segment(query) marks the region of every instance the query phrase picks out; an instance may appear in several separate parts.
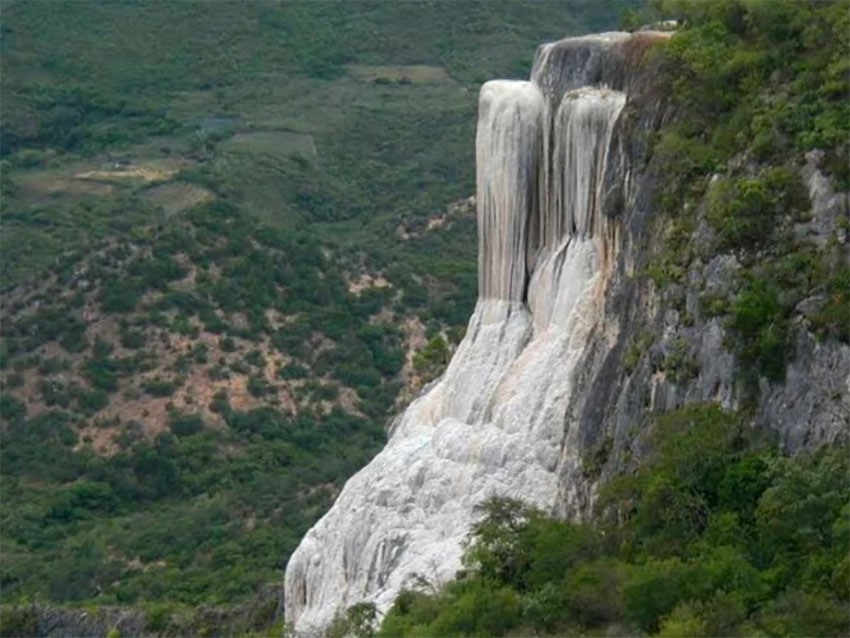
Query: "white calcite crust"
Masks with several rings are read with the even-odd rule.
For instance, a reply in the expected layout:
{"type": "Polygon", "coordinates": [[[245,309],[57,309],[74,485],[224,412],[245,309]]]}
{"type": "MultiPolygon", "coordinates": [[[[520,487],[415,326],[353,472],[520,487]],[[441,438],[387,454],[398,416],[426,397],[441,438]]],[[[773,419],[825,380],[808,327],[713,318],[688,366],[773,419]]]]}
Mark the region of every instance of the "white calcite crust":
{"type": "MultiPolygon", "coordinates": [[[[602,87],[567,88],[554,103],[535,81],[494,81],[481,87],[476,147],[479,238],[479,299],[465,335],[442,378],[411,404],[395,424],[386,447],[347,483],[332,508],[308,533],[290,559],[285,576],[285,617],[301,635],[319,635],[346,607],[362,601],[372,602],[384,613],[401,590],[426,580],[436,586],[452,579],[461,564],[464,542],[476,515],[476,506],[492,496],[507,496],[551,510],[558,497],[559,467],[577,462],[570,436],[568,406],[575,389],[576,365],[601,314],[603,277],[602,181],[615,124],[625,102],[625,94],[602,87]]],[[[539,78],[575,81],[581,72],[548,73],[545,67],[548,49],[538,53],[535,73],[539,78]]],[[[594,48],[587,57],[596,66],[602,48],[624,39],[618,34],[584,40],[594,48]]]]}

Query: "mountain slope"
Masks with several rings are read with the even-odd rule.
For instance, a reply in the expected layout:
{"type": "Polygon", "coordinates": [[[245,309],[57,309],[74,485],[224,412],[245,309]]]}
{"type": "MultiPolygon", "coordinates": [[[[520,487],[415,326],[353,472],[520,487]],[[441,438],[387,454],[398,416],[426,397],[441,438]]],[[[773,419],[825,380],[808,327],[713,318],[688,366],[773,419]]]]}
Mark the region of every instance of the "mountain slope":
{"type": "MultiPolygon", "coordinates": [[[[620,3],[581,2],[567,7],[546,3],[276,3],[53,3],[49,7],[20,2],[4,4],[2,26],[2,234],[2,401],[2,585],[5,601],[84,606],[133,605],[142,612],[104,611],[102,631],[118,621],[124,633],[148,630],[191,633],[247,608],[258,597],[247,626],[267,626],[275,615],[283,563],[301,535],[327,508],[346,478],[379,450],[387,417],[441,371],[460,336],[475,296],[474,222],[467,197],[472,191],[475,94],[480,78],[522,70],[538,40],[615,24],[620,3]]],[[[35,620],[76,633],[92,631],[89,620],[49,610],[35,620]]]]}
{"type": "MultiPolygon", "coordinates": [[[[380,617],[398,595],[401,617],[421,601],[405,629],[414,635],[532,631],[535,599],[519,599],[525,584],[509,577],[493,583],[487,568],[523,571],[497,543],[490,554],[467,556],[479,580],[450,587],[445,598],[402,594],[409,588],[424,594],[441,587],[459,566],[464,534],[476,528],[476,505],[491,496],[525,500],[549,513],[572,518],[593,516],[601,484],[650,461],[644,432],[668,420],[707,438],[731,424],[774,433],[787,453],[833,446],[826,458],[790,463],[787,476],[769,475],[753,497],[769,509],[788,496],[790,477],[800,472],[833,495],[846,485],[846,465],[839,464],[850,432],[850,364],[847,262],[847,96],[847,6],[841,3],[779,5],[774,16],[766,3],[729,3],[662,6],[684,20],[677,34],[609,33],[544,44],[537,51],[530,82],[492,81],[480,93],[478,139],[479,301],[464,338],[441,381],[406,410],[381,454],[349,481],[332,509],[306,536],[287,566],[286,613],[298,632],[315,633],[349,610],[349,624],[380,617]],[[604,107],[624,92],[623,111],[604,107]],[[598,135],[611,113],[613,136],[598,135]]],[[[609,504],[624,521],[634,514],[672,538],[684,527],[699,540],[675,553],[690,568],[698,564],[720,470],[695,488],[658,482],[609,504]]],[[[767,589],[727,626],[790,622],[779,606],[807,609],[819,578],[843,578],[827,569],[810,581],[805,573],[823,557],[816,552],[800,572],[791,557],[798,540],[789,536],[764,554],[745,556],[767,589]],[[763,603],[777,607],[763,619],[756,614],[763,603]],[[774,582],[772,568],[788,573],[774,582]]],[[[683,604],[670,626],[683,618],[723,636],[728,627],[690,613],[711,598],[711,592],[685,592],[667,606],[638,600],[624,617],[615,610],[606,621],[627,620],[631,631],[657,631],[664,616],[683,604]]],[[[834,496],[817,505],[829,556],[846,552],[846,513],[834,496]]],[[[840,595],[824,599],[823,627],[846,628],[838,613],[847,600],[840,595]]],[[[525,513],[497,518],[494,525],[520,527],[525,513]]],[[[668,558],[663,548],[636,561],[668,558]]],[[[580,621],[582,630],[599,629],[600,620],[580,621]]],[[[551,559],[542,549],[528,561],[551,559]]],[[[764,525],[777,524],[766,511],[764,525]]]]}

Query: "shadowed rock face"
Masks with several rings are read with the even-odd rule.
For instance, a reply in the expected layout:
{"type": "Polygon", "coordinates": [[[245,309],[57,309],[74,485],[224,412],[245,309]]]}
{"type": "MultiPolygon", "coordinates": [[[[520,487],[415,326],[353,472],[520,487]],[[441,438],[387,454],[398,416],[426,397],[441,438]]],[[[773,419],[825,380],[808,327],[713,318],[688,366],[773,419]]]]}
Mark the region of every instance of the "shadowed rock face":
{"type": "Polygon", "coordinates": [[[602,86],[619,90],[623,90],[625,82],[626,62],[624,44],[634,38],[632,34],[621,32],[609,32],[567,39],[541,45],[536,52],[531,73],[531,80],[540,87],[550,103],[558,105],[566,92],[589,86],[602,86]]]}
{"type": "Polygon", "coordinates": [[[599,85],[609,68],[622,68],[621,54],[611,48],[631,37],[626,33],[568,40],[539,52],[532,81],[492,81],[481,87],[476,146],[479,237],[479,299],[464,338],[441,380],[410,405],[397,421],[387,446],[371,463],[349,481],[331,510],[310,530],[290,560],[286,574],[286,617],[304,635],[316,634],[330,623],[336,613],[359,601],[369,601],[385,612],[401,589],[422,577],[437,585],[452,578],[460,565],[462,543],[474,519],[476,505],[494,495],[514,497],[550,510],[556,506],[562,464],[579,462],[564,426],[567,408],[575,391],[575,368],[601,312],[607,235],[602,212],[607,161],[617,121],[626,101],[626,94],[599,85]]]}

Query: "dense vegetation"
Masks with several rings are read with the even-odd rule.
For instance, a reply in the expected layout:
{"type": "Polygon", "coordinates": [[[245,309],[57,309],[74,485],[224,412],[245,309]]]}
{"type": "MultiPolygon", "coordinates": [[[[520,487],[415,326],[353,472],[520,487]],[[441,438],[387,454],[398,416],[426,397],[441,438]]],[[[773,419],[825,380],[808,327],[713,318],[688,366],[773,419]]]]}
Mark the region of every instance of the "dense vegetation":
{"type": "MultiPolygon", "coordinates": [[[[306,529],[325,511],[347,477],[382,445],[384,421],[404,399],[441,371],[462,333],[476,294],[474,220],[469,204],[448,205],[472,193],[476,87],[491,76],[526,76],[534,48],[543,40],[614,26],[622,5],[587,1],[566,6],[553,3],[250,2],[8,3],[3,5],[0,139],[2,336],[0,340],[2,540],[0,579],[4,603],[19,604],[20,613],[3,613],[1,633],[27,633],[34,616],[27,602],[82,606],[123,605],[147,610],[149,630],[184,635],[223,627],[215,612],[201,624],[198,608],[248,603],[267,583],[279,587],[286,558],[306,529]]],[[[240,631],[272,621],[278,597],[266,592],[240,631]]]]}
{"type": "MultiPolygon", "coordinates": [[[[756,635],[837,636],[850,632],[850,507],[847,502],[848,450],[844,444],[792,459],[779,454],[774,442],[746,426],[742,419],[711,406],[695,406],[661,416],[641,446],[648,450],[637,470],[607,484],[600,500],[601,519],[593,524],[571,524],[553,519],[516,501],[496,500],[486,503],[465,555],[465,571],[442,591],[407,591],[400,596],[382,624],[379,636],[543,635],[646,635],[674,637],[756,635]]],[[[343,623],[356,629],[365,610],[354,609],[343,623]]]]}
{"type": "Polygon", "coordinates": [[[151,173],[146,179],[114,174],[114,164],[153,169],[174,183],[201,187],[272,224],[330,223],[318,233],[363,248],[379,237],[389,239],[400,217],[430,215],[473,191],[473,145],[477,84],[494,76],[526,76],[536,44],[546,39],[611,26],[623,6],[586,0],[562,8],[548,3],[469,2],[436,7],[430,2],[253,2],[248,4],[191,2],[60,3],[47,10],[37,3],[18,2],[4,7],[2,47],[5,100],[0,108],[4,194],[3,287],[19,281],[70,248],[159,218],[157,203],[167,212],[183,203],[177,193],[166,198],[151,173]]]}
{"type": "Polygon", "coordinates": [[[394,326],[369,323],[368,318],[383,306],[381,295],[348,295],[343,279],[309,240],[252,228],[213,204],[187,214],[184,221],[128,248],[120,243],[86,264],[87,294],[79,293],[69,273],[70,292],[43,300],[37,311],[17,317],[5,329],[13,375],[40,380],[35,398],[13,389],[2,397],[4,436],[0,459],[3,474],[4,594],[40,594],[62,602],[99,598],[125,604],[164,597],[173,602],[229,602],[251,592],[256,583],[271,580],[306,528],[327,506],[344,479],[370,458],[382,441],[381,419],[393,405],[403,358],[394,326]],[[80,308],[92,305],[119,317],[117,335],[87,339],[80,308]],[[31,355],[49,341],[61,343],[66,355],[49,359],[31,355]],[[334,403],[343,384],[356,392],[355,404],[346,412],[334,403]],[[136,405],[153,412],[157,403],[166,406],[160,418],[130,418],[136,405]],[[192,288],[170,286],[192,269],[196,282],[192,288]],[[293,319],[284,325],[270,323],[268,312],[275,310],[293,319]],[[111,435],[105,448],[94,445],[103,432],[111,435]],[[246,382],[247,394],[237,392],[236,377],[246,382]],[[327,339],[336,345],[319,348],[309,346],[327,339]],[[140,298],[153,289],[161,294],[146,301],[140,298]]]}
{"type": "Polygon", "coordinates": [[[772,381],[784,381],[787,364],[795,357],[795,322],[821,337],[850,342],[850,268],[845,257],[849,227],[845,212],[834,235],[822,236],[810,225],[808,193],[801,177],[801,165],[810,162],[826,173],[837,192],[850,189],[850,12],[845,2],[786,2],[729,0],[702,2],[660,1],[634,15],[633,20],[675,15],[682,23],[678,32],[661,53],[667,90],[676,109],[677,118],[662,131],[654,149],[665,176],[658,223],[665,225],[666,242],[648,274],[662,287],[683,283],[692,260],[727,252],[741,265],[734,291],[724,298],[706,297],[704,311],[723,317],[731,336],[730,345],[738,355],[744,381],[753,390],[760,376],[772,381]],[[694,242],[694,232],[704,218],[712,232],[712,242],[694,242]]]}

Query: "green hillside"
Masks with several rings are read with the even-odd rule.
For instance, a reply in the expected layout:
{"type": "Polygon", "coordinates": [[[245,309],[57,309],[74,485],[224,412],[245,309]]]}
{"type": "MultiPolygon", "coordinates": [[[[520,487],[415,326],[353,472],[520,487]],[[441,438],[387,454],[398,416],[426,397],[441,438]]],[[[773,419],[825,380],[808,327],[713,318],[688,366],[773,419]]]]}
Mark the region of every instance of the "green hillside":
{"type": "MultiPolygon", "coordinates": [[[[525,77],[536,45],[551,38],[616,27],[625,3],[585,2],[560,3],[308,2],[6,2],[2,7],[0,286],[2,290],[2,451],[2,543],[0,577],[4,603],[142,607],[150,612],[151,631],[200,632],[194,613],[201,606],[229,607],[255,598],[264,584],[280,585],[286,559],[306,529],[325,511],[347,478],[381,448],[385,420],[439,371],[464,328],[476,295],[474,211],[464,199],[474,192],[474,127],[478,85],[490,77],[525,77]]],[[[277,604],[273,593],[242,626],[260,628],[270,624],[277,604]]],[[[29,615],[4,613],[3,634],[26,631],[29,615]]]]}
{"type": "Polygon", "coordinates": [[[2,50],[4,99],[0,112],[4,174],[3,287],[16,283],[60,253],[118,230],[158,220],[161,213],[146,194],[150,186],[165,180],[195,184],[269,224],[290,226],[338,222],[321,233],[348,242],[370,243],[401,215],[429,215],[473,191],[473,147],[477,84],[492,77],[526,76],[536,44],[544,40],[615,25],[622,5],[607,3],[364,3],[183,3],[139,2],[107,3],[52,3],[50,11],[35,2],[4,5],[2,50]],[[133,168],[149,169],[145,177],[126,176],[133,168]]]}

